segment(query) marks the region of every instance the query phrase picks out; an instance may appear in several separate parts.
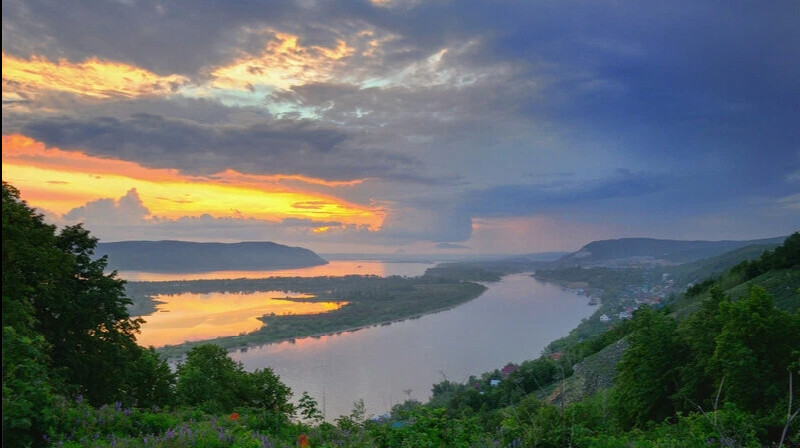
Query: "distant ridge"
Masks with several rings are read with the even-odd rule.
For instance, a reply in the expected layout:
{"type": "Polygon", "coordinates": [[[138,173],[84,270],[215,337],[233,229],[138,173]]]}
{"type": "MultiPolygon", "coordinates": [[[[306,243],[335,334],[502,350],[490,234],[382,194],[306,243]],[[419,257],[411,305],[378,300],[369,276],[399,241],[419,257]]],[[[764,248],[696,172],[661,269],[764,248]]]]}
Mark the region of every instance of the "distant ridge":
{"type": "Polygon", "coordinates": [[[328,262],[312,251],[304,248],[287,246],[271,242],[209,243],[165,240],[163,241],[127,241],[98,244],[96,252],[98,256],[109,255],[109,269],[160,272],[188,272],[222,270],[259,270],[300,268],[327,264],[328,262]]]}
{"type": "Polygon", "coordinates": [[[695,241],[642,238],[627,238],[595,241],[586,245],[578,251],[560,258],[559,262],[566,264],[589,264],[614,260],[621,260],[639,257],[666,261],[672,263],[685,263],[715,256],[750,245],[779,245],[787,238],[784,237],[742,241],[723,240],[719,241],[695,241]]]}

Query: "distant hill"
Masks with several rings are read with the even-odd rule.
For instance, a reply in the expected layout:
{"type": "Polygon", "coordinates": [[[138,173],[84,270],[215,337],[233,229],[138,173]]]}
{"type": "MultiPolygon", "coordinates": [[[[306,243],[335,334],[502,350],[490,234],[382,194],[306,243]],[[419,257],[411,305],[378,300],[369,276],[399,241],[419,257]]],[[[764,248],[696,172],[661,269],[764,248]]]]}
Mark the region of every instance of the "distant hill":
{"type": "Polygon", "coordinates": [[[98,244],[96,252],[98,256],[109,255],[109,269],[160,272],[186,272],[224,270],[259,270],[299,268],[327,264],[328,262],[310,250],[298,247],[291,247],[270,242],[212,243],[205,243],[165,240],[167,241],[127,241],[98,244]]]}
{"type": "Polygon", "coordinates": [[[627,238],[611,240],[603,240],[591,242],[576,252],[562,257],[558,262],[564,264],[593,264],[603,262],[636,258],[648,258],[673,263],[686,263],[723,254],[746,246],[759,245],[777,245],[782,243],[786,237],[776,237],[767,239],[740,241],[692,241],[639,238],[627,238]]]}

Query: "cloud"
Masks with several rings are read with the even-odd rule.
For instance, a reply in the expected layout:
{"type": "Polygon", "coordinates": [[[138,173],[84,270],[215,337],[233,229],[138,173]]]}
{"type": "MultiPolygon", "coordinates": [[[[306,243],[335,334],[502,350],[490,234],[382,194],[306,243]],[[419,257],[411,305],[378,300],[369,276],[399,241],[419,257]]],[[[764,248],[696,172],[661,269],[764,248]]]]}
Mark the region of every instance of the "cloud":
{"type": "Polygon", "coordinates": [[[566,182],[543,184],[502,185],[472,192],[468,194],[465,200],[465,207],[472,216],[524,216],[559,207],[572,207],[587,203],[623,198],[649,195],[661,191],[670,186],[672,179],[666,176],[649,173],[632,172],[628,170],[618,170],[613,176],[581,182],[566,182]]]}
{"type": "Polygon", "coordinates": [[[63,216],[63,220],[70,223],[82,222],[89,228],[110,226],[115,227],[121,226],[144,225],[150,217],[150,210],[144,205],[135,188],[129,190],[126,194],[118,199],[104,198],[89,202],[83,206],[72,209],[63,216]]]}
{"type": "Polygon", "coordinates": [[[439,243],[434,246],[438,249],[451,249],[466,250],[470,249],[470,247],[465,245],[453,243],[439,243]]]}
{"type": "Polygon", "coordinates": [[[2,66],[3,92],[10,91],[27,96],[38,94],[41,90],[54,90],[67,92],[77,95],[101,99],[116,97],[133,97],[147,95],[167,95],[177,92],[180,87],[188,82],[187,78],[177,75],[161,76],[143,69],[125,64],[101,61],[95,58],[89,59],[79,63],[72,63],[62,59],[55,63],[41,57],[34,56],[26,60],[2,53],[2,66]]]}
{"type": "Polygon", "coordinates": [[[340,243],[385,246],[409,244],[419,241],[438,241],[469,238],[470,220],[459,222],[460,230],[437,225],[452,218],[446,214],[429,213],[426,220],[418,219],[425,214],[415,211],[415,220],[408,220],[405,211],[394,218],[390,217],[381,228],[372,228],[368,225],[350,224],[334,220],[303,218],[286,218],[279,220],[259,219],[238,214],[230,216],[213,216],[207,213],[191,216],[168,217],[155,215],[145,205],[135,187],[119,198],[101,198],[72,209],[62,215],[45,210],[48,220],[60,226],[82,223],[103,241],[134,239],[175,239],[203,241],[212,240],[265,240],[311,246],[315,243],[340,243]]]}
{"type": "Polygon", "coordinates": [[[795,194],[779,198],[777,201],[780,207],[783,208],[793,210],[800,210],[800,193],[795,194]]]}
{"type": "Polygon", "coordinates": [[[125,120],[111,117],[83,118],[66,117],[29,121],[21,127],[25,134],[50,145],[73,150],[81,150],[96,156],[120,158],[137,161],[149,167],[164,168],[177,168],[186,173],[207,174],[231,169],[250,174],[294,174],[331,180],[349,180],[370,177],[404,180],[420,179],[419,171],[421,162],[411,157],[359,146],[353,142],[351,133],[310,121],[273,120],[244,126],[228,125],[208,125],[151,114],[138,113],[125,120]]]}

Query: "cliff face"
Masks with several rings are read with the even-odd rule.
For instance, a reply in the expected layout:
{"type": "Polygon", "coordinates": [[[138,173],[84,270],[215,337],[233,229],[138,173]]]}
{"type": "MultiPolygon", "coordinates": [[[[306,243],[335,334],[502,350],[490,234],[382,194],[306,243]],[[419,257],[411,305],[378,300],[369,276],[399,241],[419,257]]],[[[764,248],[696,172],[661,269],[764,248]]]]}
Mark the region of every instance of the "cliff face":
{"type": "Polygon", "coordinates": [[[96,252],[98,256],[107,255],[109,259],[109,268],[120,270],[135,270],[157,272],[188,272],[222,270],[260,270],[298,268],[327,264],[327,262],[312,251],[304,248],[286,246],[270,242],[214,243],[202,243],[179,241],[123,241],[125,242],[99,243],[96,252]]]}
{"type": "Polygon", "coordinates": [[[623,338],[573,366],[573,375],[565,380],[563,385],[557,385],[553,391],[545,399],[548,403],[560,405],[563,400],[564,405],[579,401],[600,391],[613,387],[616,374],[616,367],[628,345],[627,338],[623,338]]]}

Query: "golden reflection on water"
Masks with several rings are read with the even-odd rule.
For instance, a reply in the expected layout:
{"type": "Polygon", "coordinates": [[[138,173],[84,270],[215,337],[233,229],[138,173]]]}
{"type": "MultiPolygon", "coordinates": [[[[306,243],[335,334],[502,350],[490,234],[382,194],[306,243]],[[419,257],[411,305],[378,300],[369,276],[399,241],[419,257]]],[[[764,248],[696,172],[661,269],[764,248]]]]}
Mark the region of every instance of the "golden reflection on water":
{"type": "Polygon", "coordinates": [[[147,322],[141,326],[141,333],[137,337],[139,344],[145,346],[158,346],[177,344],[188,341],[209,339],[221,336],[233,336],[241,333],[255,331],[264,324],[257,318],[265,314],[312,314],[328,312],[339,309],[348,302],[317,302],[284,300],[288,298],[311,298],[311,295],[279,291],[266,291],[251,293],[210,293],[206,294],[186,293],[174,295],[158,295],[153,299],[165,303],[158,304],[156,313],[143,317],[147,322]]]}
{"type": "Polygon", "coordinates": [[[386,276],[387,270],[384,262],[374,261],[360,261],[336,260],[324,265],[292,269],[276,270],[224,271],[195,272],[187,273],[168,273],[133,271],[118,271],[119,277],[131,281],[160,281],[233,279],[246,278],[250,279],[274,277],[308,277],[331,276],[362,275],[369,275],[386,276]]]}

